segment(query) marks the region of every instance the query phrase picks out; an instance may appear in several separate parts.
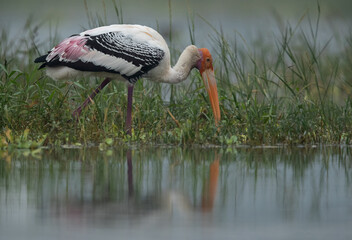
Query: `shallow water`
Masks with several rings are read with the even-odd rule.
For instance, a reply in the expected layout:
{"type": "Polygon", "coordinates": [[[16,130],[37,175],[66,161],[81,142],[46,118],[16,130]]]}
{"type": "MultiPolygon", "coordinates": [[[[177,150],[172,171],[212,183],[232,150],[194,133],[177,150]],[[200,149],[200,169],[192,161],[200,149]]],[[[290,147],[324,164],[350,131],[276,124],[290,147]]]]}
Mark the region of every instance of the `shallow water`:
{"type": "Polygon", "coordinates": [[[0,239],[214,239],[352,239],[352,160],[350,147],[326,147],[310,149],[298,148],[291,149],[279,148],[270,149],[258,148],[209,149],[198,148],[192,149],[171,148],[117,149],[102,151],[93,148],[87,149],[72,149],[44,150],[34,153],[28,151],[0,152],[0,239]]]}

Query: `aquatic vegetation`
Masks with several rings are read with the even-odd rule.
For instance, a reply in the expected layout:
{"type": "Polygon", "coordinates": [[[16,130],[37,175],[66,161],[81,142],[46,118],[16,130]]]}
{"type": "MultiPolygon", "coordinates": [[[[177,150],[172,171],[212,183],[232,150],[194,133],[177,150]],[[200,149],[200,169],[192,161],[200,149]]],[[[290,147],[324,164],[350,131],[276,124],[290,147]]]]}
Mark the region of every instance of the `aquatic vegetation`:
{"type": "Polygon", "coordinates": [[[34,149],[42,147],[44,142],[46,138],[45,134],[40,137],[42,138],[35,140],[31,139],[30,140],[28,136],[30,131],[28,128],[24,130],[22,134],[18,135],[13,134],[11,130],[9,129],[5,129],[4,134],[6,136],[0,136],[0,149],[4,148],[5,149],[9,148],[26,149],[34,149]]]}
{"type": "MultiPolygon", "coordinates": [[[[236,144],[351,144],[352,132],[351,70],[352,66],[352,33],[323,42],[319,41],[320,21],[320,6],[315,17],[304,15],[294,27],[287,23],[278,36],[273,36],[269,43],[260,39],[254,44],[249,43],[238,33],[230,35],[204,21],[212,30],[212,39],[210,43],[214,60],[222,119],[218,127],[214,126],[212,114],[199,74],[193,73],[185,84],[175,85],[169,89],[171,97],[169,102],[165,102],[162,97],[165,93],[165,86],[141,80],[135,86],[133,113],[133,136],[127,136],[124,130],[126,99],[127,92],[124,84],[115,82],[97,96],[92,105],[83,111],[79,122],[71,121],[71,112],[100,83],[101,79],[81,79],[56,82],[45,76],[32,61],[49,47],[37,39],[39,26],[29,21],[25,27],[23,37],[15,41],[8,39],[6,30],[2,31],[0,37],[0,149],[11,144],[20,148],[30,148],[45,145],[60,145],[66,144],[98,145],[103,149],[116,145],[128,143],[145,144],[172,144],[176,145],[203,144],[229,145],[236,144]],[[340,41],[341,49],[332,49],[331,44],[332,40],[340,41]],[[7,135],[9,131],[20,141],[10,141],[7,135]],[[308,30],[301,28],[302,24],[308,25],[308,30]]],[[[106,23],[103,17],[96,18],[87,10],[90,25],[102,25],[106,23]]],[[[188,27],[191,42],[195,43],[195,35],[194,18],[189,18],[188,27]]],[[[119,22],[123,22],[121,7],[114,5],[119,22]]],[[[50,41],[50,46],[57,42],[56,37],[57,33],[53,33],[50,41]]],[[[179,50],[173,48],[172,56],[178,57],[179,50]]]]}

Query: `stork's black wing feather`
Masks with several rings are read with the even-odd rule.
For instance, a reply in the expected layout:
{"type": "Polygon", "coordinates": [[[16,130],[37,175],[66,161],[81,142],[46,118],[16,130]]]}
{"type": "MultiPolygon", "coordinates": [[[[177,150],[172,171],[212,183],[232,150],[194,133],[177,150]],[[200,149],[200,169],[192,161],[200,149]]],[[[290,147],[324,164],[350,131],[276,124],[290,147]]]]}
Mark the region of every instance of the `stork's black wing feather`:
{"type": "Polygon", "coordinates": [[[158,65],[166,53],[161,49],[152,45],[134,40],[131,36],[126,36],[121,32],[115,31],[117,32],[109,32],[97,35],[90,35],[88,34],[70,37],[51,50],[48,55],[44,55],[36,59],[35,62],[45,62],[40,68],[47,66],[51,67],[62,66],[66,66],[80,71],[101,72],[106,72],[119,74],[128,80],[134,82],[140,77],[158,65]],[[123,60],[129,63],[129,71],[125,74],[123,67],[115,64],[111,61],[117,62],[123,60]]]}

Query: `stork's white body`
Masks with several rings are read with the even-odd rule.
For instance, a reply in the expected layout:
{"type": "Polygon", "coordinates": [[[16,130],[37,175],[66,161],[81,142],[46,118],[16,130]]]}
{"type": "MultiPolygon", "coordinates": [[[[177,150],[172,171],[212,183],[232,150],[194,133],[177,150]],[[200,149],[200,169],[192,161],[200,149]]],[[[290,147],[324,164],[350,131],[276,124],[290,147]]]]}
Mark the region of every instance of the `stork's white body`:
{"type": "Polygon", "coordinates": [[[154,81],[172,83],[177,83],[185,79],[200,57],[197,46],[188,46],[180,58],[180,61],[176,64],[174,68],[170,68],[170,53],[167,44],[162,36],[156,31],[149,27],[138,25],[110,25],[85,31],[77,35],[72,36],[64,40],[50,51],[45,60],[49,62],[56,59],[61,63],[65,63],[69,64],[78,60],[85,63],[89,63],[109,69],[114,71],[114,73],[106,71],[84,71],[68,66],[52,65],[48,64],[46,67],[46,72],[48,76],[56,80],[65,79],[71,79],[80,76],[90,76],[107,77],[124,81],[135,74],[142,69],[143,65],[136,65],[124,58],[118,56],[112,52],[111,53],[103,52],[88,46],[86,39],[105,34],[118,33],[118,35],[109,35],[112,37],[106,40],[105,45],[109,47],[109,41],[114,41],[113,37],[119,36],[123,36],[122,41],[126,41],[126,44],[142,45],[148,52],[148,48],[152,50],[157,49],[163,52],[163,57],[158,61],[156,66],[150,69],[149,71],[139,75],[138,77],[144,77],[154,81]]]}

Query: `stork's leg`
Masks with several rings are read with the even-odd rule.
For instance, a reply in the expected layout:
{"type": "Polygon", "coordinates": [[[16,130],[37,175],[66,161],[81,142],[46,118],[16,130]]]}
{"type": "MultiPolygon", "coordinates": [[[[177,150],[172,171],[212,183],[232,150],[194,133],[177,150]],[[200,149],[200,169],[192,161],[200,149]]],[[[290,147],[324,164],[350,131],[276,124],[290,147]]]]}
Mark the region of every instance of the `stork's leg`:
{"type": "Polygon", "coordinates": [[[92,102],[93,99],[108,83],[113,79],[107,78],[92,92],[92,93],[83,103],[83,104],[76,109],[73,113],[72,115],[75,120],[78,120],[83,109],[92,102]]]}
{"type": "Polygon", "coordinates": [[[129,135],[131,135],[132,125],[132,107],[133,95],[133,91],[134,85],[132,84],[128,84],[128,98],[127,107],[126,124],[126,133],[129,135]]]}

